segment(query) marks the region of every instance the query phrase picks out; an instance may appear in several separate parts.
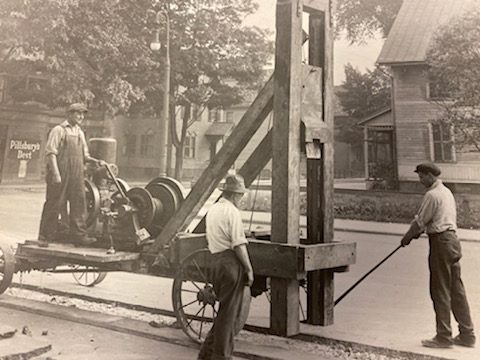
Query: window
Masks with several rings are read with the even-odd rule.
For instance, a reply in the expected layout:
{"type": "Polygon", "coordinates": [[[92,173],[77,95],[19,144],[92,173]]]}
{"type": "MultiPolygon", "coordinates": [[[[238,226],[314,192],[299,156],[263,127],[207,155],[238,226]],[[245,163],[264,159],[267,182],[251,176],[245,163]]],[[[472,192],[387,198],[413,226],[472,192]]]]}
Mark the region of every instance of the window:
{"type": "Polygon", "coordinates": [[[216,108],[218,109],[210,109],[208,115],[208,121],[211,122],[220,122],[221,120],[221,114],[220,109],[216,108]]]}
{"type": "Polygon", "coordinates": [[[127,134],[126,133],[125,138],[124,155],[129,156],[134,156],[136,152],[136,143],[137,139],[136,135],[132,134],[127,134]]]}
{"type": "Polygon", "coordinates": [[[195,158],[195,154],[196,136],[193,134],[188,134],[185,139],[184,146],[184,158],[195,158]]]}
{"type": "Polygon", "coordinates": [[[440,162],[450,162],[455,161],[454,154],[455,153],[453,137],[453,129],[451,125],[440,123],[431,124],[432,140],[433,160],[440,162]]]}
{"type": "Polygon", "coordinates": [[[227,111],[226,114],[226,122],[229,123],[233,123],[234,121],[234,113],[231,111],[227,111]]]}
{"type": "Polygon", "coordinates": [[[152,158],[154,155],[153,147],[154,139],[154,135],[149,133],[142,135],[141,136],[140,151],[140,155],[152,158]]]}

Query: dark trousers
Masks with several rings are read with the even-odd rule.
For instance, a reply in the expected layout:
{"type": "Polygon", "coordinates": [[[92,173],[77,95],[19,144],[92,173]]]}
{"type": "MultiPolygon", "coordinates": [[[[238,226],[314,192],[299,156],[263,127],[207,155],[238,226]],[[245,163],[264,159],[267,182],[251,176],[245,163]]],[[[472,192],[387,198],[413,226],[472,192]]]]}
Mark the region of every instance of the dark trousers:
{"type": "Polygon", "coordinates": [[[74,179],[66,174],[62,179],[62,183],[54,183],[50,180],[47,180],[46,198],[42,212],[39,235],[39,240],[52,241],[68,237],[73,241],[82,239],[86,237],[86,209],[85,190],[82,176],[74,179]],[[67,211],[67,202],[69,205],[69,211],[67,211]]]}
{"type": "Polygon", "coordinates": [[[87,236],[86,223],[87,210],[86,205],[84,177],[84,158],[82,141],[79,136],[74,136],[66,135],[62,146],[57,157],[58,166],[61,177],[61,183],[53,183],[52,179],[53,175],[51,170],[47,168],[47,183],[46,200],[43,207],[38,240],[51,241],[59,240],[60,236],[64,238],[68,236],[69,240],[76,241],[82,240],[87,236]],[[67,212],[67,202],[69,206],[69,212],[67,212]]]}
{"type": "Polygon", "coordinates": [[[244,270],[234,251],[228,250],[214,255],[214,278],[213,283],[215,292],[219,301],[219,310],[212,327],[201,347],[198,359],[207,360],[231,360],[234,346],[235,323],[241,308],[243,296],[244,278],[244,270]]]}
{"type": "Polygon", "coordinates": [[[429,256],[430,282],[430,292],[436,316],[436,327],[437,337],[443,340],[450,341],[452,336],[452,331],[450,321],[451,311],[458,324],[460,335],[467,340],[471,339],[475,339],[472,320],[464,286],[461,277],[461,269],[459,261],[462,255],[460,242],[457,237],[454,231],[446,231],[439,234],[429,234],[430,251],[429,256]]]}

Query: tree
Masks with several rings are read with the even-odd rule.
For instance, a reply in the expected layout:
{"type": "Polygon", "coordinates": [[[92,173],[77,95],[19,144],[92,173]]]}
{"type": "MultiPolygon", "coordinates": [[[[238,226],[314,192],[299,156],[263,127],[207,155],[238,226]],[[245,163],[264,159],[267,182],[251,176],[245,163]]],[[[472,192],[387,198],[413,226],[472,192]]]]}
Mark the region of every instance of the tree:
{"type": "Polygon", "coordinates": [[[170,15],[174,32],[172,36],[171,47],[172,66],[171,85],[174,94],[172,106],[184,106],[183,115],[180,126],[175,123],[175,117],[171,117],[172,139],[176,149],[176,177],[181,178],[184,143],[188,127],[207,109],[222,108],[241,102],[246,92],[259,87],[263,79],[263,67],[273,52],[273,45],[267,38],[267,32],[255,27],[247,27],[243,25],[243,19],[256,10],[257,6],[252,0],[227,0],[214,2],[206,0],[172,2],[170,15]]]}
{"type": "Polygon", "coordinates": [[[336,140],[352,144],[358,144],[363,141],[360,128],[356,126],[357,122],[365,117],[390,106],[391,97],[389,76],[378,67],[373,70],[367,70],[364,74],[350,64],[345,65],[345,79],[336,95],[338,96],[342,109],[348,114],[348,119],[339,126],[339,131],[336,140]]]}
{"type": "Polygon", "coordinates": [[[345,30],[347,34],[347,39],[354,43],[358,43],[372,37],[379,32],[385,37],[388,35],[394,20],[404,0],[339,0],[337,5],[336,20],[338,30],[345,30]]]}
{"type": "Polygon", "coordinates": [[[378,67],[373,70],[367,70],[364,74],[350,64],[345,65],[345,79],[342,84],[342,90],[338,94],[343,109],[353,118],[359,120],[377,111],[390,106],[391,97],[390,90],[390,76],[378,67]]]}
{"type": "Polygon", "coordinates": [[[431,98],[443,111],[443,115],[438,121],[446,125],[453,126],[455,143],[457,150],[464,148],[480,151],[480,100],[480,7],[477,5],[462,16],[452,21],[441,29],[435,37],[427,53],[427,62],[429,67],[431,98]]]}
{"type": "MultiPolygon", "coordinates": [[[[15,74],[41,73],[49,79],[48,90],[37,88],[37,96],[43,96],[41,100],[53,107],[73,101],[84,101],[109,117],[122,113],[140,113],[154,116],[161,111],[161,92],[162,56],[149,50],[149,44],[155,27],[155,12],[168,8],[171,25],[171,70],[172,109],[180,105],[186,109],[179,135],[172,130],[172,138],[177,150],[177,176],[181,175],[185,135],[188,127],[205,108],[226,107],[242,100],[242,91],[258,86],[262,68],[273,51],[265,32],[257,28],[243,26],[243,18],[257,9],[252,0],[224,0],[220,1],[200,0],[104,0],[100,1],[90,0],[54,0],[32,1],[2,0],[0,6],[0,51],[3,56],[0,60],[0,71],[15,74]]],[[[25,100],[25,88],[15,94],[17,102],[25,100]]],[[[173,123],[171,127],[174,131],[178,127],[173,123]]]]}
{"type": "Polygon", "coordinates": [[[128,110],[132,103],[144,97],[146,87],[154,82],[148,78],[156,64],[151,58],[149,49],[145,40],[146,32],[146,10],[151,4],[148,0],[130,1],[105,0],[100,2],[92,0],[74,1],[51,0],[39,1],[27,1],[5,0],[0,3],[0,43],[4,50],[4,56],[0,64],[0,69],[5,72],[17,74],[32,72],[41,72],[50,79],[48,102],[51,107],[74,101],[84,101],[110,114],[128,110]]]}

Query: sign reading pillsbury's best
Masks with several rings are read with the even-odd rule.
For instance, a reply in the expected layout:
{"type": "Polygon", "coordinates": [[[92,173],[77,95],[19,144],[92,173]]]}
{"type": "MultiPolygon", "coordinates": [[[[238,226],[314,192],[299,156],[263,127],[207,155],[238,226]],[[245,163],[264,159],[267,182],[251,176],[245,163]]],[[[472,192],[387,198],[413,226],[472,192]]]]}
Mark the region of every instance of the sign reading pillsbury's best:
{"type": "Polygon", "coordinates": [[[38,157],[39,152],[40,148],[40,142],[38,142],[20,139],[21,140],[15,139],[11,139],[9,147],[10,151],[16,153],[16,159],[21,160],[31,160],[34,158],[38,157]]]}

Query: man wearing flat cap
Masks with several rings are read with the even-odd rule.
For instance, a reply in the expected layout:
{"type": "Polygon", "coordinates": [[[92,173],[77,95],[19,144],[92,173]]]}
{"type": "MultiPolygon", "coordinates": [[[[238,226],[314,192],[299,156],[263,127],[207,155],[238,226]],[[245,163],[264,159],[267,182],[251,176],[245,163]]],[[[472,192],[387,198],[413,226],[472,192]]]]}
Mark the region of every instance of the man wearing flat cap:
{"type": "Polygon", "coordinates": [[[472,320],[464,286],[461,278],[460,259],[462,255],[460,242],[456,235],[456,204],[452,192],[438,178],[442,171],[433,163],[422,163],[417,166],[415,171],[418,175],[420,183],[427,189],[419,209],[409,229],[400,242],[402,246],[408,246],[413,238],[418,238],[422,232],[426,232],[429,239],[429,248],[430,292],[436,317],[436,336],[431,339],[423,340],[421,345],[433,348],[451,348],[453,344],[468,347],[475,347],[475,338],[472,320]],[[452,312],[458,324],[459,333],[456,337],[452,337],[452,330],[450,320],[452,312]]]}
{"type": "Polygon", "coordinates": [[[49,133],[46,145],[46,180],[47,184],[46,195],[46,200],[43,207],[38,238],[40,246],[48,246],[48,242],[59,241],[68,241],[80,245],[88,245],[96,241],[87,236],[86,225],[86,218],[87,214],[84,179],[84,162],[90,162],[101,163],[101,161],[90,157],[84,133],[80,127],[88,108],[83,103],[72,103],[67,110],[67,120],[53,128],[49,133]],[[67,202],[69,206],[69,214],[67,210],[67,202]]]}
{"type": "Polygon", "coordinates": [[[222,190],[223,194],[219,201],[211,206],[206,216],[206,235],[209,249],[214,260],[213,268],[214,272],[213,286],[220,304],[218,313],[211,329],[201,347],[198,359],[205,360],[221,360],[232,359],[235,330],[235,322],[240,312],[245,286],[251,286],[253,282],[253,271],[247,249],[247,240],[245,236],[241,215],[238,206],[242,197],[246,191],[243,178],[238,175],[231,174],[226,177],[222,190]]]}

